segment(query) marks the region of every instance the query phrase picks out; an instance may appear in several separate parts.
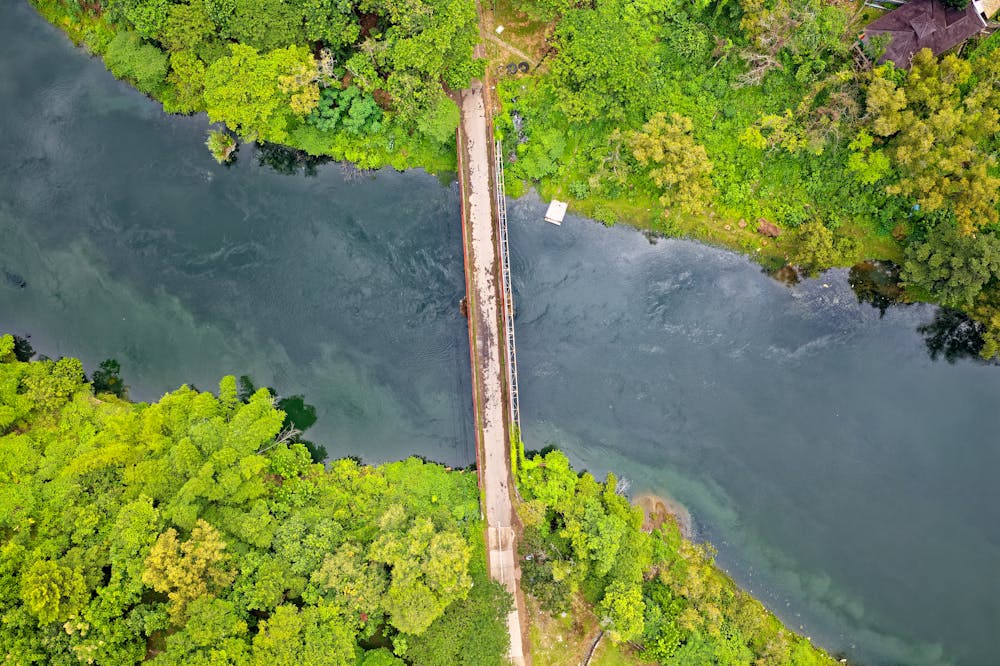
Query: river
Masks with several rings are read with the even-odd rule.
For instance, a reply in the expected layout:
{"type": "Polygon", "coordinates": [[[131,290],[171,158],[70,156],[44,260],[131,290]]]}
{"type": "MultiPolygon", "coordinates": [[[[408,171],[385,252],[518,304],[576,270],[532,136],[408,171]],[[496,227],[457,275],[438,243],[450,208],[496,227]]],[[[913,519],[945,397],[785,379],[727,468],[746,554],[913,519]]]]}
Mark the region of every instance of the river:
{"type": "MultiPolygon", "coordinates": [[[[993,478],[1000,466],[1000,369],[963,358],[953,364],[931,360],[917,328],[935,317],[931,306],[891,307],[885,314],[856,300],[842,270],[791,287],[775,282],[745,257],[688,241],[650,240],[625,226],[611,229],[570,216],[561,228],[542,223],[543,203],[530,196],[509,203],[524,433],[529,449],[557,443],[579,466],[601,475],[613,469],[635,491],[668,494],[690,509],[699,535],[718,545],[720,563],[782,618],[826,647],[866,663],[983,664],[994,661],[995,630],[1000,624],[1000,491],[993,478]]],[[[464,467],[473,460],[467,337],[458,305],[464,291],[457,189],[421,172],[363,174],[329,163],[309,174],[284,175],[260,163],[260,153],[244,146],[234,167],[218,167],[204,148],[206,118],[170,117],[77,49],[22,2],[5,0],[0,42],[0,329],[30,336],[38,352],[79,356],[90,370],[107,357],[117,358],[134,399],[151,400],[185,382],[211,390],[223,373],[247,374],[285,396],[303,394],[320,418],[307,435],[335,455],[358,454],[371,463],[416,454],[464,467]]]]}

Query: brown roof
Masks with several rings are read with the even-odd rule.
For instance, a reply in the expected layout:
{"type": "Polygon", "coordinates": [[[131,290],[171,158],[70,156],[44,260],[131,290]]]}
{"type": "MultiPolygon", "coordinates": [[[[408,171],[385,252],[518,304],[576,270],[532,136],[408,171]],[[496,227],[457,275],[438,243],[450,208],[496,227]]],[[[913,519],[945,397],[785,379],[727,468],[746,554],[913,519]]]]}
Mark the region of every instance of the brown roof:
{"type": "Polygon", "coordinates": [[[891,38],[879,62],[893,61],[898,67],[909,68],[913,53],[928,47],[933,53],[938,54],[956,46],[983,29],[987,24],[973,2],[964,10],[958,10],[948,7],[938,0],[911,0],[905,4],[874,21],[866,27],[866,38],[887,33],[891,38]]]}

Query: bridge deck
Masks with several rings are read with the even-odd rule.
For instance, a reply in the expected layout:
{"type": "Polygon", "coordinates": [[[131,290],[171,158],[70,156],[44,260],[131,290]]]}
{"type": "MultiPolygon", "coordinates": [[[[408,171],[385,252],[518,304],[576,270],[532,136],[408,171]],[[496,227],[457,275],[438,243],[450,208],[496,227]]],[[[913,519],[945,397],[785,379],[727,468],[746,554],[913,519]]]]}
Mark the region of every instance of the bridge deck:
{"type": "Polygon", "coordinates": [[[461,105],[462,122],[458,137],[459,160],[461,173],[463,217],[465,224],[467,295],[473,375],[474,404],[477,411],[478,456],[487,530],[487,545],[490,575],[505,586],[515,599],[515,605],[508,618],[511,642],[510,659],[517,666],[526,664],[522,635],[522,620],[519,608],[519,570],[516,553],[516,536],[511,495],[511,475],[508,457],[510,449],[507,433],[508,415],[503,403],[506,377],[501,361],[506,335],[505,302],[499,282],[499,255],[493,202],[494,165],[490,158],[491,139],[482,82],[474,81],[470,88],[462,92],[461,105]]]}

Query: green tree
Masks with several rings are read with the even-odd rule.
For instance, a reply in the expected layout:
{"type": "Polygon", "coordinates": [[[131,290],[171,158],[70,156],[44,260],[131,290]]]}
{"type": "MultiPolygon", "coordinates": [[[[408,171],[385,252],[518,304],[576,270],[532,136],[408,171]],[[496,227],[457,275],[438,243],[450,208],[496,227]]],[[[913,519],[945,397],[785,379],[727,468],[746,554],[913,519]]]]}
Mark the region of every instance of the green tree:
{"type": "Polygon", "coordinates": [[[14,337],[9,334],[0,335],[0,363],[11,363],[17,360],[14,353],[15,343],[14,337]]]}
{"type": "Polygon", "coordinates": [[[129,32],[120,32],[110,42],[104,54],[105,62],[109,69],[116,77],[130,80],[140,91],[151,94],[159,91],[166,77],[168,68],[168,56],[155,46],[143,42],[138,34],[129,32]]]}
{"type": "Polygon", "coordinates": [[[250,650],[246,639],[248,628],[246,621],[241,618],[237,608],[229,601],[208,596],[201,596],[191,600],[187,609],[188,621],[175,633],[171,633],[165,640],[166,650],[153,661],[158,666],[185,666],[195,664],[236,666],[250,663],[250,650]]]}
{"type": "Polygon", "coordinates": [[[881,68],[868,86],[867,96],[872,132],[889,139],[887,151],[899,174],[898,181],[887,186],[887,192],[914,198],[927,211],[952,209],[962,231],[967,234],[998,221],[997,205],[1000,201],[1000,177],[994,174],[995,159],[983,146],[985,140],[1000,130],[1000,63],[994,58],[977,62],[977,80],[972,82],[972,64],[953,55],[946,56],[939,62],[927,48],[914,55],[910,71],[900,84],[891,69],[881,68]]]}
{"type": "Polygon", "coordinates": [[[205,102],[209,117],[214,122],[224,122],[249,140],[260,139],[278,142],[287,141],[289,122],[297,115],[308,115],[318,102],[319,92],[313,77],[315,64],[309,51],[303,47],[291,47],[275,50],[261,56],[254,48],[234,43],[230,48],[230,55],[219,59],[210,65],[205,74],[205,102]],[[292,110],[294,102],[298,102],[296,113],[292,110]]]}
{"type": "Polygon", "coordinates": [[[63,358],[56,362],[50,361],[30,364],[20,380],[25,399],[36,409],[44,411],[51,411],[61,407],[83,388],[84,377],[82,364],[77,359],[63,358]]]}
{"type": "Polygon", "coordinates": [[[975,236],[960,234],[946,221],[933,227],[923,242],[914,243],[907,247],[906,258],[901,275],[904,281],[929,292],[946,304],[957,306],[968,306],[972,304],[985,285],[1000,275],[1000,242],[994,234],[984,233],[975,236]]]}
{"type": "Polygon", "coordinates": [[[403,666],[407,663],[396,656],[386,648],[380,648],[375,650],[365,651],[363,658],[359,661],[359,666],[403,666]]]}
{"type": "Polygon", "coordinates": [[[50,560],[36,560],[25,572],[21,581],[21,597],[32,614],[43,624],[66,619],[80,610],[86,599],[86,587],[81,573],[50,560]]]}
{"type": "Polygon", "coordinates": [[[173,94],[164,95],[164,109],[170,112],[192,113],[204,110],[205,106],[203,97],[204,89],[205,64],[193,52],[174,52],[170,56],[170,72],[167,77],[167,81],[173,88],[173,94]]]}
{"type": "Polygon", "coordinates": [[[287,47],[306,42],[302,2],[269,2],[265,0],[233,0],[228,3],[233,9],[224,21],[224,35],[242,44],[264,51],[287,47]]]}
{"type": "Polygon", "coordinates": [[[226,546],[219,531],[200,519],[187,541],[179,542],[176,529],[170,528],[158,537],[147,558],[142,576],[143,582],[158,591],[166,593],[170,599],[170,612],[174,623],[182,624],[186,619],[188,605],[196,599],[208,596],[230,584],[234,576],[233,572],[225,567],[230,557],[225,552],[226,546]]]}
{"type": "Polygon", "coordinates": [[[818,271],[835,265],[840,259],[841,254],[836,246],[833,232],[819,220],[813,220],[800,225],[796,232],[796,241],[795,260],[809,275],[815,275],[818,271]]]}
{"type": "Polygon", "coordinates": [[[609,585],[600,604],[600,610],[604,617],[609,634],[615,642],[631,641],[643,633],[643,622],[644,604],[641,587],[637,585],[629,585],[617,580],[609,585]]]}
{"type": "Polygon", "coordinates": [[[485,552],[476,552],[470,567],[473,585],[467,597],[452,604],[446,613],[433,622],[423,634],[407,636],[406,656],[414,663],[424,666],[504,666],[507,662],[505,656],[509,648],[510,639],[506,621],[512,599],[503,586],[487,577],[485,552]]]}
{"type": "MultiPolygon", "coordinates": [[[[156,664],[354,664],[359,640],[369,640],[379,629],[401,655],[416,636],[399,634],[386,622],[388,607],[401,626],[414,630],[441,620],[435,641],[455,630],[485,637],[472,651],[472,664],[498,663],[503,657],[505,606],[484,574],[485,558],[478,560],[476,609],[463,605],[471,586],[469,566],[472,549],[483,550],[475,475],[457,473],[414,459],[373,468],[348,459],[316,466],[303,444],[276,440],[285,420],[268,389],[250,390],[241,398],[235,378],[220,381],[219,397],[184,387],[147,406],[94,397],[77,360],[18,362],[10,336],[0,336],[0,414],[18,427],[0,434],[0,603],[0,653],[13,663],[138,663],[148,658],[156,664]]],[[[372,651],[373,664],[387,655],[372,651]]]]}
{"type": "Polygon", "coordinates": [[[418,518],[409,523],[401,506],[395,504],[383,516],[379,523],[383,532],[372,544],[368,554],[372,560],[386,564],[391,570],[389,585],[384,600],[392,625],[404,633],[421,634],[454,601],[465,597],[471,584],[467,571],[470,554],[469,544],[455,531],[437,531],[432,522],[424,518],[418,518]]]}
{"type": "Polygon", "coordinates": [[[682,211],[694,213],[702,211],[711,199],[714,192],[710,177],[713,168],[704,147],[696,143],[692,134],[693,126],[690,119],[675,113],[668,118],[665,113],[657,113],[643,126],[642,131],[633,134],[629,140],[629,146],[637,162],[647,169],[648,176],[663,192],[660,199],[664,206],[678,206],[682,211]]]}
{"type": "Polygon", "coordinates": [[[233,160],[237,147],[237,141],[232,135],[224,130],[216,129],[209,131],[206,145],[212,155],[219,164],[227,164],[233,160]]]}
{"type": "Polygon", "coordinates": [[[125,10],[125,17],[133,25],[140,36],[146,39],[158,38],[162,33],[167,22],[170,5],[170,0],[142,0],[137,2],[130,2],[125,10]]]}
{"type": "Polygon", "coordinates": [[[114,359],[106,359],[92,375],[92,385],[95,393],[108,393],[116,396],[119,398],[126,398],[127,394],[128,388],[124,383],[120,375],[121,368],[119,363],[114,359]]]}
{"type": "Polygon", "coordinates": [[[334,553],[325,555],[321,567],[312,574],[312,582],[326,591],[332,591],[334,595],[354,617],[368,616],[373,618],[381,614],[383,606],[383,597],[386,591],[388,580],[384,570],[374,562],[367,561],[364,550],[357,544],[349,542],[344,544],[334,553]]]}
{"type": "Polygon", "coordinates": [[[855,174],[858,180],[865,185],[872,185],[889,175],[891,171],[891,164],[889,158],[884,151],[872,149],[874,138],[866,131],[862,129],[848,145],[852,151],[847,162],[848,169],[855,174]]]}
{"type": "Polygon", "coordinates": [[[212,41],[216,34],[216,27],[209,14],[204,0],[191,0],[187,2],[169,4],[169,9],[160,40],[171,53],[186,52],[197,53],[212,41]]]}
{"type": "Polygon", "coordinates": [[[551,65],[552,82],[558,89],[558,107],[571,122],[584,123],[599,120],[616,124],[643,118],[649,109],[652,72],[655,68],[654,57],[660,17],[650,12],[643,12],[641,6],[631,5],[618,0],[597,0],[591,8],[569,10],[557,25],[554,37],[560,55],[551,65]]]}
{"type": "Polygon", "coordinates": [[[431,103],[421,112],[416,121],[418,131],[422,134],[439,143],[446,143],[454,139],[455,133],[460,121],[460,113],[456,104],[442,92],[438,92],[431,103]]]}

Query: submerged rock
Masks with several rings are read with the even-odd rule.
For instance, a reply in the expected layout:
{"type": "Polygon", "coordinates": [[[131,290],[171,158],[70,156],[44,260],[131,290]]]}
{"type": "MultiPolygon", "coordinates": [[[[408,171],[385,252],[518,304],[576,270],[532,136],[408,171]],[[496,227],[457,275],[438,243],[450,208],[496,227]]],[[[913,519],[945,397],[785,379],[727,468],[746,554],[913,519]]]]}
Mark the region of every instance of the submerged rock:
{"type": "Polygon", "coordinates": [[[3,271],[4,279],[9,286],[22,289],[26,287],[27,283],[21,275],[5,269],[3,271]]]}

